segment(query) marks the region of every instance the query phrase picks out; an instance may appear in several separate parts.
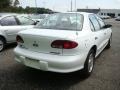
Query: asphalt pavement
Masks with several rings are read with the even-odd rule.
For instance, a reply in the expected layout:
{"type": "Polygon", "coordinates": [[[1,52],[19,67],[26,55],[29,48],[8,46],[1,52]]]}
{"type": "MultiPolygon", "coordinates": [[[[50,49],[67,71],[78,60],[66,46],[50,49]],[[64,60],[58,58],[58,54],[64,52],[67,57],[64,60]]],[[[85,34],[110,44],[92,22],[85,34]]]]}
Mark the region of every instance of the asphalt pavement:
{"type": "Polygon", "coordinates": [[[83,78],[85,77],[79,72],[76,72],[68,74],[62,74],[50,72],[46,72],[30,68],[20,64],[21,63],[17,63],[14,59],[14,55],[13,50],[16,46],[16,44],[13,44],[7,45],[6,49],[2,52],[0,54],[0,90],[120,90],[120,23],[119,21],[115,21],[112,19],[108,20],[105,21],[113,25],[112,30],[113,28],[113,38],[112,45],[111,49],[105,49],[96,60],[95,64],[95,68],[91,76],[87,78],[83,78]]]}

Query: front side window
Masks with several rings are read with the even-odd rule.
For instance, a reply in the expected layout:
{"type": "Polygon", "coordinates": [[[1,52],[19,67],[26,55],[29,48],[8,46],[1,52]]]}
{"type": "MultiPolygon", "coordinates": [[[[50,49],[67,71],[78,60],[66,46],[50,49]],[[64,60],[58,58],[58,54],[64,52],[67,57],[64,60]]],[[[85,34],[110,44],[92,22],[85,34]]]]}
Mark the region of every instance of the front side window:
{"type": "Polygon", "coordinates": [[[19,19],[20,25],[33,25],[34,23],[34,21],[25,17],[21,16],[17,17],[18,21],[19,19]]]}
{"type": "Polygon", "coordinates": [[[14,16],[9,16],[7,17],[6,17],[2,19],[1,18],[0,24],[3,26],[16,26],[17,25],[16,18],[15,20],[14,16]]]}
{"type": "Polygon", "coordinates": [[[98,22],[98,21],[94,15],[90,15],[89,18],[95,29],[95,31],[96,31],[100,30],[100,26],[98,22]]]}
{"type": "Polygon", "coordinates": [[[71,13],[57,13],[59,14],[54,14],[49,16],[46,18],[35,27],[38,28],[45,29],[49,29],[64,30],[77,30],[75,29],[80,30],[82,29],[83,21],[83,15],[79,14],[71,13]]]}
{"type": "Polygon", "coordinates": [[[105,26],[105,24],[103,20],[99,17],[96,15],[96,17],[99,23],[101,28],[105,26]]]}

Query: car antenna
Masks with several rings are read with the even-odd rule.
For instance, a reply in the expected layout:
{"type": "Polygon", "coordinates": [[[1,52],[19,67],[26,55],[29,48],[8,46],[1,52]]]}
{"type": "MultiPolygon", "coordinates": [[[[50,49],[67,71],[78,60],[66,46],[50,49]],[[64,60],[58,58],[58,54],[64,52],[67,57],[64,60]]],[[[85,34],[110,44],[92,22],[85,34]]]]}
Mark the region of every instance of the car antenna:
{"type": "Polygon", "coordinates": [[[77,30],[78,32],[77,28],[78,24],[77,26],[77,19],[78,15],[77,17],[77,11],[76,0],[75,1],[75,6],[76,18],[76,35],[78,35],[78,34],[77,30]]]}

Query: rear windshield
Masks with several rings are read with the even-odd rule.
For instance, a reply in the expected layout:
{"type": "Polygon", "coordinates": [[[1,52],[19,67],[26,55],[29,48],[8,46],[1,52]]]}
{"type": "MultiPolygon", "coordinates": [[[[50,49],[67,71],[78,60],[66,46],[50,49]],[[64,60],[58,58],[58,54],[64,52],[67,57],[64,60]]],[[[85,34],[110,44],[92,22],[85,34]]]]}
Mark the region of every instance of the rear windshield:
{"type": "Polygon", "coordinates": [[[44,20],[36,25],[36,28],[45,29],[49,29],[64,30],[82,30],[83,22],[84,18],[83,15],[74,13],[56,13],[58,14],[53,14],[44,19],[44,20]]]}

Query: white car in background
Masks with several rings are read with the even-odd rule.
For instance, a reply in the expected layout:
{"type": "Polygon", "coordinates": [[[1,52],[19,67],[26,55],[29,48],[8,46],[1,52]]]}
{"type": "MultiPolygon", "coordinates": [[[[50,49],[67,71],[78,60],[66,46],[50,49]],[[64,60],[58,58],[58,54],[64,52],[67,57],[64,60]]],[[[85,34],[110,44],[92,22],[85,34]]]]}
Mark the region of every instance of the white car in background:
{"type": "Polygon", "coordinates": [[[119,16],[115,18],[116,21],[120,21],[120,16],[119,16]]]}
{"type": "Polygon", "coordinates": [[[109,48],[111,47],[112,33],[111,26],[113,25],[106,25],[101,18],[100,18],[96,15],[91,13],[75,12],[70,12],[68,13],[59,13],[51,15],[45,19],[40,23],[33,29],[27,29],[29,30],[19,32],[16,39],[18,43],[18,46],[14,49],[15,55],[15,60],[29,67],[46,71],[50,71],[55,72],[64,73],[75,72],[73,71],[83,70],[84,74],[88,76],[92,73],[94,66],[95,58],[102,52],[105,47],[109,48]]]}
{"type": "Polygon", "coordinates": [[[29,18],[25,17],[21,15],[7,15],[1,14],[0,17],[0,51],[2,51],[7,43],[11,43],[16,42],[16,35],[19,31],[28,29],[33,28],[36,23],[36,22],[29,18]]]}
{"type": "Polygon", "coordinates": [[[30,18],[37,22],[40,22],[50,14],[32,14],[27,16],[31,17],[30,18]]]}
{"type": "Polygon", "coordinates": [[[110,19],[112,17],[108,16],[101,15],[100,17],[103,19],[110,19]]]}

